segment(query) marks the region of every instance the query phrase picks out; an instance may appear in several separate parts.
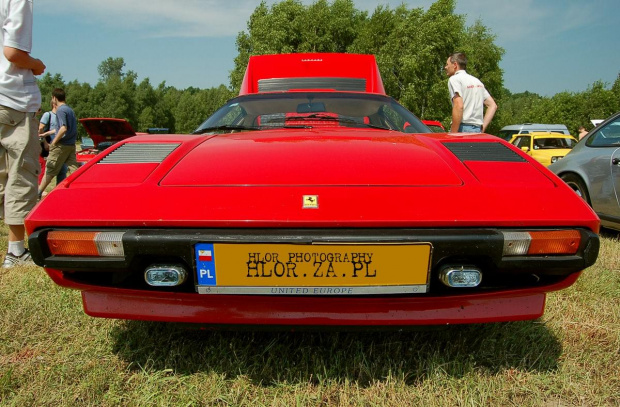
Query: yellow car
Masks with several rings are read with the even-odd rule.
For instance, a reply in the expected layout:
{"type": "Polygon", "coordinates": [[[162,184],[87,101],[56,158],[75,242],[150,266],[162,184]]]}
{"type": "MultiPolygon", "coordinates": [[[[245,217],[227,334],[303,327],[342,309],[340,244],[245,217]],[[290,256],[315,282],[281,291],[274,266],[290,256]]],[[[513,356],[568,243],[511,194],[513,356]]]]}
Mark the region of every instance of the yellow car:
{"type": "Polygon", "coordinates": [[[578,140],[574,136],[559,133],[543,132],[532,132],[528,134],[518,134],[513,136],[509,142],[522,150],[542,164],[547,166],[559,160],[569,153],[573,147],[577,144],[578,140]]]}

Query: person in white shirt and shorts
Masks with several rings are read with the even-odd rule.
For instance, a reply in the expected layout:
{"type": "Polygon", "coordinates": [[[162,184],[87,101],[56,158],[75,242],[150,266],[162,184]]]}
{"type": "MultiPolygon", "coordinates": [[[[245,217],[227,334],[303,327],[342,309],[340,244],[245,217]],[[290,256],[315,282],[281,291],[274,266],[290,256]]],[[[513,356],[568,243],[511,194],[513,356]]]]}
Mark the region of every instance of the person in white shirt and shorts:
{"type": "Polygon", "coordinates": [[[455,52],[448,57],[446,64],[444,68],[449,77],[448,86],[453,107],[452,110],[452,122],[450,132],[484,132],[491,121],[497,109],[497,105],[480,80],[466,72],[467,58],[465,54],[460,52],[455,52]],[[484,105],[487,109],[483,116],[484,105]]]}
{"type": "Polygon", "coordinates": [[[25,237],[24,219],[37,202],[37,184],[40,167],[38,159],[40,151],[38,132],[38,121],[35,116],[41,105],[41,95],[34,76],[42,74],[46,68],[43,62],[30,56],[32,46],[33,0],[0,0],[0,38],[4,49],[0,57],[0,216],[9,229],[8,244],[8,251],[4,258],[3,267],[8,268],[33,261],[24,243],[25,237]]]}

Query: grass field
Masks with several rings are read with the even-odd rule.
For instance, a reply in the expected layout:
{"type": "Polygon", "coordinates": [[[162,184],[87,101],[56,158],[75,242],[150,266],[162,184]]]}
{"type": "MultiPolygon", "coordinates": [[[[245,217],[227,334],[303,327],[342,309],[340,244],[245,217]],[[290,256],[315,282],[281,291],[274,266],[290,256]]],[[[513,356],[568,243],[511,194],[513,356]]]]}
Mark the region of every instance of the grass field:
{"type": "MultiPolygon", "coordinates": [[[[41,268],[32,266],[0,271],[0,405],[5,406],[260,406],[353,405],[376,406],[538,406],[551,407],[620,405],[620,242],[617,234],[603,235],[599,261],[585,272],[573,287],[549,295],[545,315],[538,321],[450,327],[409,332],[320,333],[216,332],[191,330],[172,324],[97,319],[86,316],[82,310],[79,292],[55,286],[41,268]]],[[[0,236],[5,246],[7,236],[0,236]]]]}

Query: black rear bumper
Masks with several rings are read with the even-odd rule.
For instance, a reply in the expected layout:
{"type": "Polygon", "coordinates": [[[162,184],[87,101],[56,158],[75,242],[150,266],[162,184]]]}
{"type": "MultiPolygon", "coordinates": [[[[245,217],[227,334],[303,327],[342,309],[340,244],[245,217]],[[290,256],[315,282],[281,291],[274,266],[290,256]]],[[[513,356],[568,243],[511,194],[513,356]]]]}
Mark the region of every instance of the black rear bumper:
{"type": "Polygon", "coordinates": [[[297,244],[326,243],[381,243],[430,242],[433,247],[431,263],[431,275],[435,275],[445,265],[462,264],[473,265],[480,268],[488,276],[507,274],[535,274],[539,276],[565,276],[593,265],[597,258],[600,245],[598,235],[587,229],[579,229],[582,237],[577,253],[573,255],[533,256],[503,256],[503,236],[499,229],[488,228],[456,229],[229,229],[117,229],[113,231],[124,231],[123,243],[125,252],[125,257],[60,257],[52,255],[47,244],[48,231],[57,229],[43,229],[35,231],[29,238],[29,246],[33,259],[38,266],[70,272],[90,273],[94,272],[131,273],[141,273],[149,263],[171,261],[182,263],[191,270],[195,268],[194,245],[202,242],[225,243],[276,243],[297,244]]]}

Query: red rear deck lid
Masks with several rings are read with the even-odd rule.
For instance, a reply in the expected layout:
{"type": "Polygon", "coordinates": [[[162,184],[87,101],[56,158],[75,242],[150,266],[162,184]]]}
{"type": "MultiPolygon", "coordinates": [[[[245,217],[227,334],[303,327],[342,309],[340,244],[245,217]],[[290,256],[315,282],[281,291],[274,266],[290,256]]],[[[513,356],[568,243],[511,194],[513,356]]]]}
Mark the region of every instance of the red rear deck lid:
{"type": "Polygon", "coordinates": [[[83,118],[78,120],[84,127],[86,131],[93,141],[95,146],[105,141],[112,142],[117,142],[136,135],[136,133],[127,120],[115,118],[83,118]]]}
{"type": "Polygon", "coordinates": [[[249,61],[239,95],[266,92],[279,92],[301,90],[341,91],[352,91],[385,94],[381,77],[374,55],[331,53],[300,53],[296,54],[285,54],[252,56],[249,61]]]}

